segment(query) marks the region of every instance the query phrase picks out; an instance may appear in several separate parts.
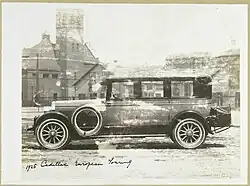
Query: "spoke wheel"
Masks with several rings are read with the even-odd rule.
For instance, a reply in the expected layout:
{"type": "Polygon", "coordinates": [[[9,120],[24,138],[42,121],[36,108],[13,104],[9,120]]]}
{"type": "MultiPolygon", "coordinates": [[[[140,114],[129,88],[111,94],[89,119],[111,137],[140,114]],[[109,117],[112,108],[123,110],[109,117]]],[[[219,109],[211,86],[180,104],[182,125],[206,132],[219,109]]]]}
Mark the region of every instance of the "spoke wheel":
{"type": "Polygon", "coordinates": [[[181,120],[176,126],[173,131],[173,136],[177,145],[183,148],[191,149],[199,147],[205,140],[206,136],[206,134],[205,130],[203,126],[199,121],[194,119],[189,118],[187,119],[181,120]]]}
{"type": "Polygon", "coordinates": [[[58,149],[62,149],[64,147],[69,143],[70,139],[70,137],[69,132],[67,127],[62,121],[55,119],[48,119],[41,123],[36,129],[36,137],[39,144],[44,148],[54,150],[58,149]]]}

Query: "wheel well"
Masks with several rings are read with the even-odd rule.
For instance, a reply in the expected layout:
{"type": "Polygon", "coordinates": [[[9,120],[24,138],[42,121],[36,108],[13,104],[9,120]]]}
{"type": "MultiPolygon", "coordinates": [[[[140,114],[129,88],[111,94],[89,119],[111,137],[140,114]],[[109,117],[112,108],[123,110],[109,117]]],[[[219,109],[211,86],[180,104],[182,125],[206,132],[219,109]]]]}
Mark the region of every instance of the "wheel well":
{"type": "Polygon", "coordinates": [[[209,128],[207,123],[204,117],[203,117],[199,114],[195,112],[191,111],[193,112],[185,112],[178,114],[173,118],[172,122],[171,126],[172,124],[172,128],[173,130],[179,119],[181,119],[190,118],[198,120],[203,125],[207,134],[208,130],[209,132],[209,128]]]}
{"type": "Polygon", "coordinates": [[[46,113],[37,118],[34,125],[34,129],[41,123],[46,120],[49,119],[57,119],[63,122],[67,127],[71,128],[69,124],[69,119],[67,118],[68,117],[60,113],[46,113]]]}

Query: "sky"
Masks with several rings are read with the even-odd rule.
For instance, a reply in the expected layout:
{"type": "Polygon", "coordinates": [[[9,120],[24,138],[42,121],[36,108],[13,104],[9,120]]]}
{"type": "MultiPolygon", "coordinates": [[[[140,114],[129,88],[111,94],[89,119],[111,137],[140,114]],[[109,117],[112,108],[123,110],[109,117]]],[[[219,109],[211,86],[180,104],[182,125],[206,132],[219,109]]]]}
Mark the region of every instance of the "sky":
{"type": "Polygon", "coordinates": [[[247,15],[246,6],[238,5],[194,5],[160,4],[156,5],[128,4],[67,4],[43,3],[3,3],[3,26],[16,44],[14,47],[20,52],[25,47],[31,47],[40,42],[42,33],[47,32],[51,35],[52,42],[55,42],[56,28],[55,29],[56,13],[56,9],[63,8],[75,8],[84,10],[84,41],[88,43],[93,52],[102,62],[111,63],[116,59],[120,65],[151,64],[164,64],[166,56],[178,54],[188,54],[194,52],[209,52],[213,54],[218,54],[230,48],[240,48],[246,24],[245,17],[247,15]]]}

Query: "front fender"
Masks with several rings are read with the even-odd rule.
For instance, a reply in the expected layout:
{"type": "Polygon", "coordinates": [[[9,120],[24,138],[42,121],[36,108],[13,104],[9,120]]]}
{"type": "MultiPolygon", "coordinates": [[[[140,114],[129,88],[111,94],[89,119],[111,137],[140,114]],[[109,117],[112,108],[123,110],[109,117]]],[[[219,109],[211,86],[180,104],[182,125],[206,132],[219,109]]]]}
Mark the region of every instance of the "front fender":
{"type": "Polygon", "coordinates": [[[62,121],[68,126],[69,126],[69,118],[65,115],[59,112],[55,111],[49,111],[51,112],[47,112],[39,116],[34,118],[34,122],[33,129],[34,131],[36,127],[42,122],[47,119],[58,119],[62,121]]]}

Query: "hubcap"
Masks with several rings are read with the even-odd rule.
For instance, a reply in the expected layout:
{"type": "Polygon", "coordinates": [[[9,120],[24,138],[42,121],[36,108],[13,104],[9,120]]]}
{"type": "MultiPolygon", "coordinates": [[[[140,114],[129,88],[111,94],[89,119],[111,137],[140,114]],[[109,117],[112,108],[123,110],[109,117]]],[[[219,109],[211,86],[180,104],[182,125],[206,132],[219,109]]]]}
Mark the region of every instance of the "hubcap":
{"type": "Polygon", "coordinates": [[[46,123],[41,129],[41,133],[40,134],[41,140],[43,144],[48,144],[55,145],[59,144],[65,140],[66,131],[65,130],[63,126],[59,123],[53,122],[48,122],[50,123],[46,123]]]}
{"type": "Polygon", "coordinates": [[[193,135],[193,131],[191,130],[187,130],[186,134],[188,137],[192,137],[193,135]]]}
{"type": "Polygon", "coordinates": [[[197,141],[199,139],[200,135],[200,130],[199,126],[196,125],[198,124],[191,122],[187,122],[189,123],[184,123],[184,124],[180,126],[179,133],[178,132],[180,140],[186,143],[193,143],[197,141]]]}

